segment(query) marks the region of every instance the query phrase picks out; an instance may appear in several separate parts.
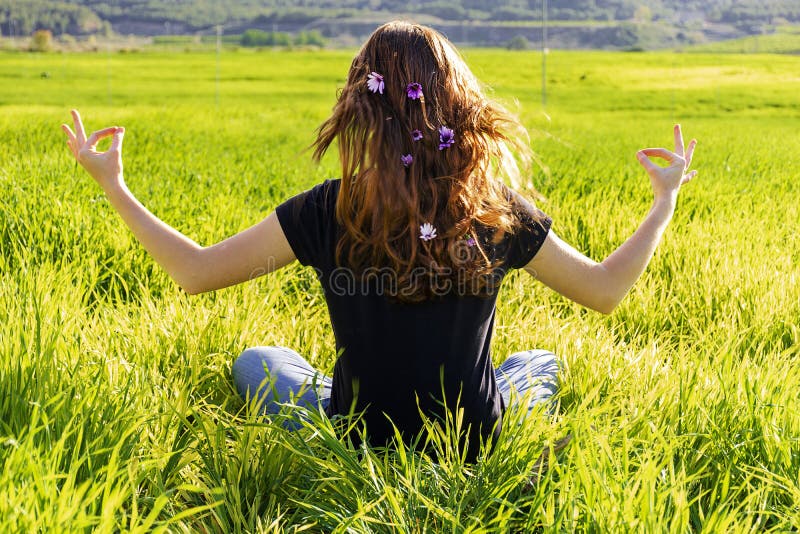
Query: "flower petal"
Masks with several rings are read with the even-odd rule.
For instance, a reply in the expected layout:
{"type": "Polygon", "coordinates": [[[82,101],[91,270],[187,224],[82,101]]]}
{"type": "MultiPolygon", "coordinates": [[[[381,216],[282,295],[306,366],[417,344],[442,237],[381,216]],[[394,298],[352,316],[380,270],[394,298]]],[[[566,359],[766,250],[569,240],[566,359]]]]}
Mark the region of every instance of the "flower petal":
{"type": "Polygon", "coordinates": [[[422,87],[418,82],[412,82],[407,85],[406,89],[408,98],[414,100],[418,100],[423,96],[422,87]]]}
{"type": "Polygon", "coordinates": [[[383,94],[385,86],[384,79],[383,75],[373,71],[368,76],[367,85],[369,90],[374,93],[378,93],[383,94]]]}
{"type": "Polygon", "coordinates": [[[420,226],[420,238],[425,241],[429,241],[433,239],[437,236],[437,232],[435,227],[429,223],[425,223],[420,226]]]}

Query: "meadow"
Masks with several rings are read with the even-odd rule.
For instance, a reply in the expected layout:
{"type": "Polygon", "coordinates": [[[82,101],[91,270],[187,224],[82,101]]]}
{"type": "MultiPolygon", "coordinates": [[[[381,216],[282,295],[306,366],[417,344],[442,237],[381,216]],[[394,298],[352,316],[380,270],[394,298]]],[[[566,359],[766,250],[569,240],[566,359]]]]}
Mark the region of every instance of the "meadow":
{"type": "Polygon", "coordinates": [[[512,412],[493,453],[472,466],[457,459],[448,432],[433,429],[428,437],[443,451],[439,464],[416,452],[353,449],[316,413],[299,433],[260,418],[237,397],[230,380],[230,363],[248,345],[286,345],[330,373],[336,356],[324,300],[312,272],[297,266],[212,294],[189,296],[176,287],[134,240],[94,182],[71,159],[59,127],[72,107],[79,108],[89,129],[125,125],[126,184],[156,215],[206,246],[262,220],[281,200],[338,173],[332,156],[313,166],[306,150],[344,80],[352,51],[228,51],[224,53],[0,54],[0,532],[292,532],[783,531],[800,529],[800,236],[800,56],[722,54],[554,52],[548,56],[548,95],[544,110],[539,89],[541,57],[529,52],[465,50],[466,59],[494,96],[520,113],[539,161],[523,188],[541,191],[539,206],[554,218],[554,232],[599,261],[631,234],[650,207],[649,181],[633,156],[640,147],[670,145],[674,121],[699,142],[694,164],[700,175],[682,191],[674,219],[644,276],[613,315],[603,316],[574,305],[527,276],[513,275],[504,282],[492,346],[496,364],[516,350],[538,347],[554,350],[566,363],[555,415],[524,419],[512,412]],[[575,438],[531,488],[526,484],[542,449],[570,432],[575,438]]]}

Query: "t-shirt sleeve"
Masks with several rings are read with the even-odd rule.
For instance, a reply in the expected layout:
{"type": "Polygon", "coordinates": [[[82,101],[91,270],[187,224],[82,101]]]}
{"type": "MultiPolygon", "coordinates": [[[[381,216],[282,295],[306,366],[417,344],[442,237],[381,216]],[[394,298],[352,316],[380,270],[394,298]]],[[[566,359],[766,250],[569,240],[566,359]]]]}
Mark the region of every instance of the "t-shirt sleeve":
{"type": "Polygon", "coordinates": [[[303,265],[309,265],[321,268],[331,249],[331,243],[335,229],[335,211],[336,197],[338,190],[336,181],[328,180],[311,189],[291,197],[276,208],[277,217],[289,244],[299,262],[303,265]]]}
{"type": "Polygon", "coordinates": [[[532,260],[543,244],[552,225],[551,218],[513,190],[509,190],[511,194],[512,209],[519,222],[519,226],[510,238],[506,266],[515,269],[522,268],[532,260]]]}

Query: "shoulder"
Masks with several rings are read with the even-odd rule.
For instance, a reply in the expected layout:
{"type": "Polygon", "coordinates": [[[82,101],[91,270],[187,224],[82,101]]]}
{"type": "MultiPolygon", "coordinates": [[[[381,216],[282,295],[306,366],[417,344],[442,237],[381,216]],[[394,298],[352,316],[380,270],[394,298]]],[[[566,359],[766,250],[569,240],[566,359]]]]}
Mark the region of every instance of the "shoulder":
{"type": "Polygon", "coordinates": [[[520,268],[527,264],[537,253],[546,239],[552,224],[552,219],[527,198],[510,187],[503,185],[506,197],[509,202],[515,227],[511,235],[507,236],[505,251],[507,255],[505,265],[511,268],[520,268]]]}
{"type": "Polygon", "coordinates": [[[543,211],[537,207],[533,201],[518,192],[512,188],[501,182],[501,186],[508,201],[513,215],[516,221],[520,223],[523,227],[528,226],[539,226],[543,229],[548,228],[552,222],[550,217],[543,211]]]}
{"type": "Polygon", "coordinates": [[[335,208],[341,184],[341,179],[328,179],[307,191],[308,198],[317,205],[317,207],[327,210],[335,208]]]}
{"type": "Polygon", "coordinates": [[[335,216],[336,205],[340,184],[339,179],[325,181],[284,201],[275,210],[282,227],[287,235],[299,228],[307,229],[312,228],[324,228],[328,226],[335,216]]]}
{"type": "Polygon", "coordinates": [[[286,238],[300,263],[304,265],[312,265],[316,267],[327,265],[328,252],[336,238],[335,211],[340,184],[340,180],[327,180],[286,200],[276,208],[277,217],[286,238]]]}
{"type": "Polygon", "coordinates": [[[335,208],[336,201],[338,196],[341,180],[337,179],[327,180],[293,196],[285,201],[276,208],[279,218],[285,219],[296,218],[306,215],[310,212],[317,212],[326,213],[335,208]]]}
{"type": "Polygon", "coordinates": [[[301,193],[297,196],[302,196],[306,199],[311,200],[318,203],[335,202],[339,192],[341,184],[341,179],[328,179],[301,193]]]}

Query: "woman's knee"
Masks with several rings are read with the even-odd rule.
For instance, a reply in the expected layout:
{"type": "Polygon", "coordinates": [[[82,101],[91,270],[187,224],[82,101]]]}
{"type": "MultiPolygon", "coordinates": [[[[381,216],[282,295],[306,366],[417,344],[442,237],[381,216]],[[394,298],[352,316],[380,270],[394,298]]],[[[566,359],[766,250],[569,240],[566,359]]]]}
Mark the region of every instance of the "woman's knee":
{"type": "Polygon", "coordinates": [[[238,391],[243,397],[255,395],[256,390],[270,374],[276,363],[282,360],[282,347],[264,346],[246,348],[235,360],[231,369],[233,379],[238,391]]]}
{"type": "Polygon", "coordinates": [[[551,376],[555,379],[563,367],[558,357],[552,352],[545,349],[534,349],[515,353],[508,357],[501,367],[503,371],[508,374],[515,373],[522,373],[536,377],[542,377],[551,376]]]}
{"type": "Polygon", "coordinates": [[[546,403],[557,393],[559,386],[558,376],[561,369],[560,361],[555,354],[550,351],[541,349],[535,349],[512,354],[498,369],[498,386],[508,406],[521,402],[526,405],[529,412],[533,410],[535,406],[546,403]]]}
{"type": "Polygon", "coordinates": [[[265,403],[265,411],[272,413],[279,409],[278,403],[295,402],[299,404],[314,405],[321,400],[324,406],[330,396],[330,379],[317,371],[298,353],[288,348],[276,346],[261,346],[249,348],[242,352],[232,366],[232,376],[238,393],[246,400],[257,397],[265,403]]]}

